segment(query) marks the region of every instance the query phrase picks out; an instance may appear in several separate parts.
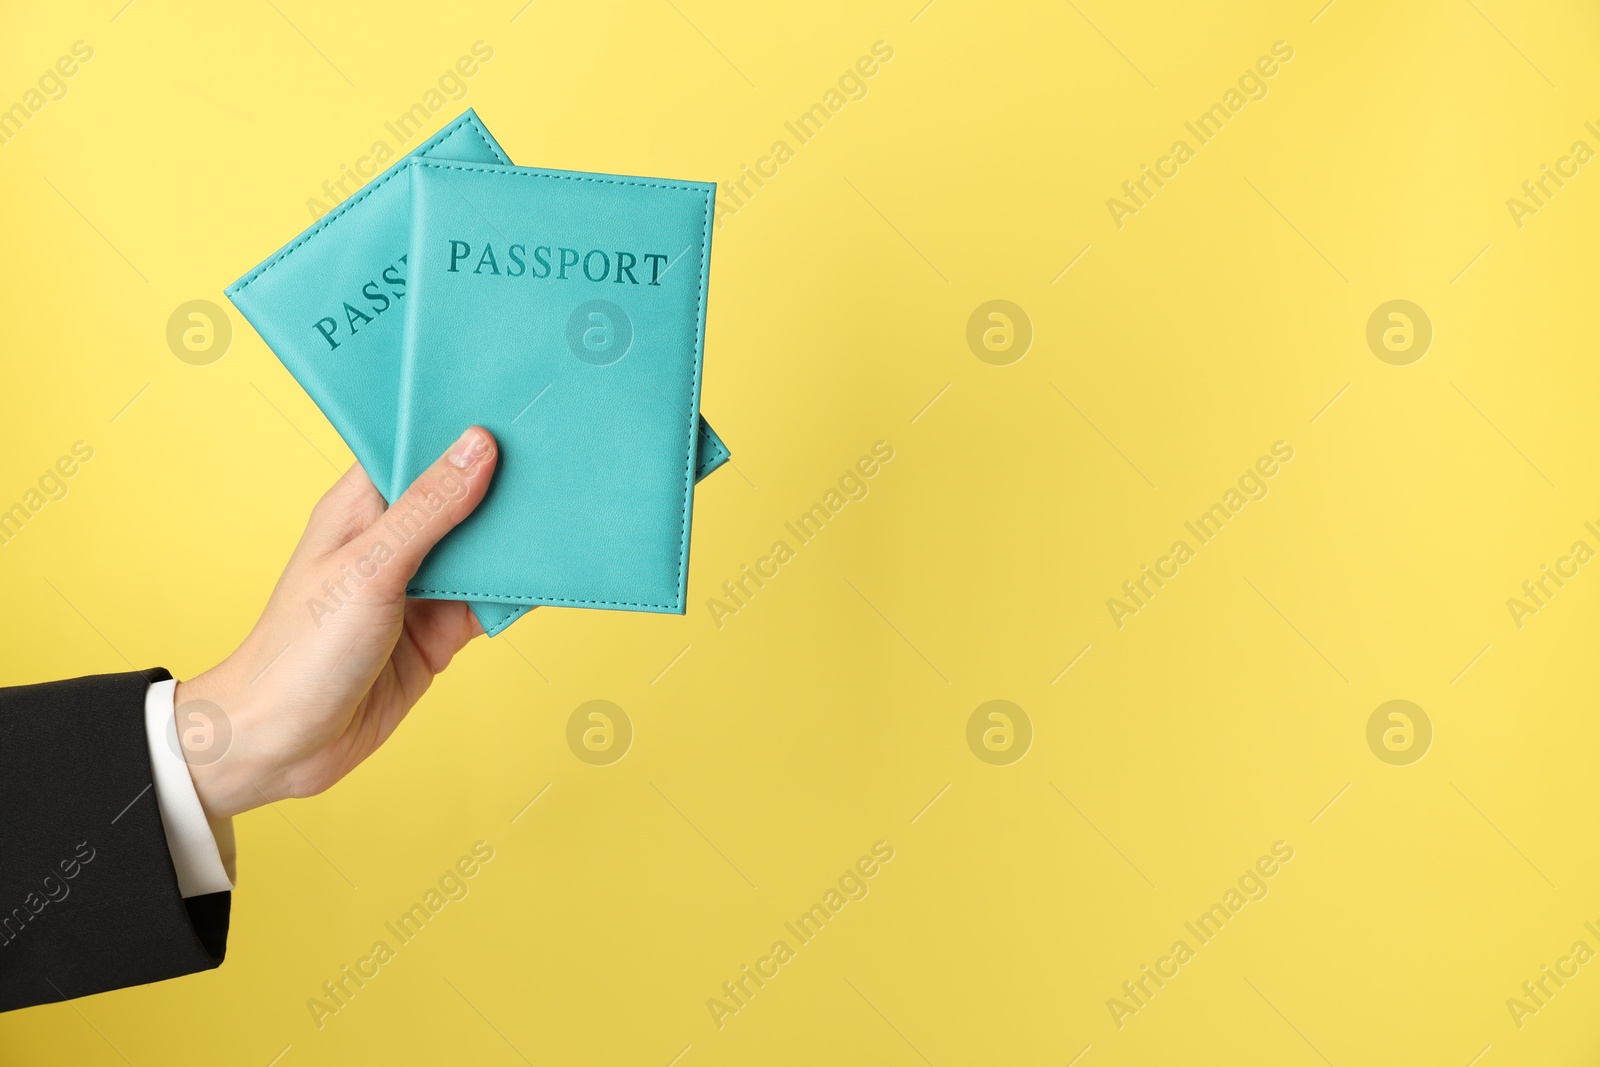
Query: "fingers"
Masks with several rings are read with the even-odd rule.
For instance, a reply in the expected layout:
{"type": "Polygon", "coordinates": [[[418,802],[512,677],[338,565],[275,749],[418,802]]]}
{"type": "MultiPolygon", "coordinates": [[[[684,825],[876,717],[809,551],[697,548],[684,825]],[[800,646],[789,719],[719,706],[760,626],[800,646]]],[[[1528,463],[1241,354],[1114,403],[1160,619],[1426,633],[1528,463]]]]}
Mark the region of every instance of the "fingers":
{"type": "Polygon", "coordinates": [[[347,549],[362,559],[379,563],[388,583],[402,589],[428,553],[449,531],[467,517],[485,497],[498,456],[496,444],[487,430],[472,426],[433,464],[347,549]]]}
{"type": "Polygon", "coordinates": [[[384,511],[384,500],[358,462],[351,466],[320,499],[313,509],[297,553],[308,552],[315,558],[319,558],[341,547],[370,527],[384,511]]]}
{"type": "Polygon", "coordinates": [[[454,655],[470,641],[485,632],[466,602],[451,600],[411,599],[406,602],[405,612],[406,630],[428,670],[433,674],[439,674],[447,667],[454,655]]]}

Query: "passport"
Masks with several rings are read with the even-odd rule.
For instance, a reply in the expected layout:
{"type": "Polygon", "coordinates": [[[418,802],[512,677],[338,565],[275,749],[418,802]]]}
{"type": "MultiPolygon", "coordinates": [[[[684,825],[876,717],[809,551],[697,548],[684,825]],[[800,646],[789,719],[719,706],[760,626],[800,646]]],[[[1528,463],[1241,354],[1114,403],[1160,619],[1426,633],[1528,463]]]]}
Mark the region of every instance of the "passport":
{"type": "Polygon", "coordinates": [[[404,487],[470,423],[485,425],[500,442],[500,462],[484,502],[432,550],[407,591],[412,596],[684,613],[715,185],[699,182],[423,159],[408,161],[412,222],[404,352],[392,493],[404,487]]]}
{"type": "MultiPolygon", "coordinates": [[[[404,332],[403,309],[409,289],[407,248],[411,227],[411,189],[403,166],[412,159],[429,158],[508,164],[508,157],[471,108],[226,289],[225,293],[337,429],[376,486],[392,500],[404,332]]],[[[703,420],[698,423],[696,478],[702,478],[728,460],[728,449],[703,420]]],[[[529,604],[473,603],[473,610],[491,637],[528,610],[529,604]]]]}

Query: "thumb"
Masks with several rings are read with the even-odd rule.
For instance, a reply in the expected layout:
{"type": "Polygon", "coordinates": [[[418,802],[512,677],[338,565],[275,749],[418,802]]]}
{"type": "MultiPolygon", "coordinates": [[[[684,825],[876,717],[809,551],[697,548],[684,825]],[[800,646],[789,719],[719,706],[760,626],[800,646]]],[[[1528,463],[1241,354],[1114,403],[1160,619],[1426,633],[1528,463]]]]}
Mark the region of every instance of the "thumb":
{"type": "Polygon", "coordinates": [[[470,426],[443,455],[424,471],[376,522],[346,548],[365,560],[387,555],[392,565],[381,568],[403,589],[430,550],[475,509],[486,495],[498,457],[496,442],[486,428],[470,426]]]}

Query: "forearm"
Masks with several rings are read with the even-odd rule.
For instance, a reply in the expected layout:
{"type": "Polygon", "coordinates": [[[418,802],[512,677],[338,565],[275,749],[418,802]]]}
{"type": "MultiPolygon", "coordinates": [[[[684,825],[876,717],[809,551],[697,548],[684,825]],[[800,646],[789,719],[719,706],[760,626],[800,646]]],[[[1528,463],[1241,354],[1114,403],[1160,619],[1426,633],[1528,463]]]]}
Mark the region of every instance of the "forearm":
{"type": "Polygon", "coordinates": [[[216,891],[185,898],[179,885],[157,796],[146,710],[149,688],[170,676],[157,670],[0,689],[0,838],[5,854],[0,880],[0,1011],[169,978],[217,966],[225,953],[231,894],[216,891]]]}

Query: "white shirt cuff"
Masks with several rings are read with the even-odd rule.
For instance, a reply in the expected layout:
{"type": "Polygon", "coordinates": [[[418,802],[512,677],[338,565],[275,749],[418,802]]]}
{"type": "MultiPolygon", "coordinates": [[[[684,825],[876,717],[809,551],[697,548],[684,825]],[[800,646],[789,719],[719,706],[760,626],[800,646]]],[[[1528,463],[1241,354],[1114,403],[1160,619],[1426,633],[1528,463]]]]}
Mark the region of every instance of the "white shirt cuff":
{"type": "Polygon", "coordinates": [[[145,721],[157,804],[181,894],[184,898],[232,890],[235,848],[231,818],[209,824],[197,795],[189,770],[178,743],[174,707],[175,679],[151,684],[145,700],[145,721]]]}

